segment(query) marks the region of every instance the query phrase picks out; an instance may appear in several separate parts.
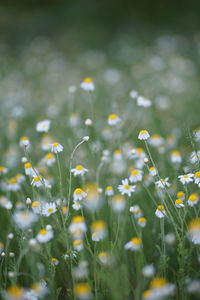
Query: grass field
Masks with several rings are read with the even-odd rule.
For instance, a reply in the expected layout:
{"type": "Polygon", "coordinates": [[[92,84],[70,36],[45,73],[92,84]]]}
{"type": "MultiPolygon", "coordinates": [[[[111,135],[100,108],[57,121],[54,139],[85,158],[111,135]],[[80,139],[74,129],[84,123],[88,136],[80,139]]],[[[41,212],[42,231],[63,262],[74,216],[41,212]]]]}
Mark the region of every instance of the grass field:
{"type": "Polygon", "coordinates": [[[0,287],[1,299],[25,299],[29,300],[46,299],[86,299],[111,300],[199,299],[200,295],[200,218],[199,197],[200,175],[199,80],[200,34],[184,35],[149,29],[146,35],[119,32],[104,44],[91,43],[93,32],[99,37],[100,31],[94,29],[87,33],[88,40],[84,44],[82,36],[69,31],[53,37],[39,35],[14,44],[5,39],[0,43],[0,145],[1,149],[0,170],[0,254],[0,287]]]}

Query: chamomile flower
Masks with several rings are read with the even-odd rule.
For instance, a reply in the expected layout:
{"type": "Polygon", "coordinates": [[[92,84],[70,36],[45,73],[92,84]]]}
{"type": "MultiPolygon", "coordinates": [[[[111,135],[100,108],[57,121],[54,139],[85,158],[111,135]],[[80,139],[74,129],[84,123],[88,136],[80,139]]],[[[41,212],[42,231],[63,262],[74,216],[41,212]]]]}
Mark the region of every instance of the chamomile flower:
{"type": "Polygon", "coordinates": [[[89,287],[88,283],[77,283],[74,288],[74,293],[77,298],[81,300],[87,300],[92,298],[92,295],[90,285],[89,287]]]}
{"type": "Polygon", "coordinates": [[[5,292],[5,296],[7,300],[24,300],[25,298],[25,292],[24,288],[21,287],[16,285],[12,285],[10,286],[9,286],[5,292]]]}
{"type": "Polygon", "coordinates": [[[50,230],[45,229],[41,229],[38,233],[36,237],[37,241],[40,243],[45,243],[51,240],[54,236],[53,232],[50,228],[50,230]]]}
{"type": "Polygon", "coordinates": [[[131,186],[133,185],[129,185],[128,179],[124,179],[123,181],[122,179],[122,184],[118,186],[118,189],[122,195],[127,194],[128,197],[132,196],[131,195],[131,193],[135,192],[136,185],[135,187],[135,185],[131,186]]]}
{"type": "Polygon", "coordinates": [[[18,173],[18,175],[17,173],[15,177],[16,179],[19,184],[25,181],[26,179],[26,177],[22,174],[18,173]]]}
{"type": "Polygon", "coordinates": [[[49,134],[44,134],[42,137],[41,142],[41,146],[42,150],[47,151],[51,150],[53,140],[52,142],[52,140],[51,136],[47,135],[49,134]]]}
{"type": "Polygon", "coordinates": [[[198,203],[199,199],[198,194],[197,193],[193,193],[189,196],[188,201],[188,205],[192,207],[196,205],[198,203]]]}
{"type": "Polygon", "coordinates": [[[3,175],[7,173],[8,171],[8,169],[6,167],[0,166],[0,175],[3,175]]]}
{"type": "Polygon", "coordinates": [[[20,140],[19,144],[22,149],[23,147],[27,149],[30,147],[30,142],[28,137],[24,136],[23,135],[20,139],[20,140]]]}
{"type": "Polygon", "coordinates": [[[150,107],[152,104],[150,100],[142,96],[139,96],[137,99],[137,105],[139,106],[146,107],[150,107]]]}
{"type": "Polygon", "coordinates": [[[56,142],[52,144],[51,147],[51,152],[56,153],[56,154],[62,152],[64,148],[63,147],[62,145],[57,142],[56,142]]]}
{"type": "MultiPolygon", "coordinates": [[[[47,283],[43,280],[41,278],[40,282],[33,283],[30,287],[30,291],[34,294],[35,297],[40,298],[44,297],[48,291],[47,287],[47,283]]],[[[30,298],[30,300],[37,300],[34,298],[30,298]]],[[[28,296],[27,299],[28,300],[29,300],[28,296]]],[[[27,294],[26,295],[27,297],[27,294]]]]}
{"type": "Polygon", "coordinates": [[[158,134],[153,134],[149,139],[149,144],[154,147],[161,147],[159,146],[163,145],[164,141],[163,137],[162,137],[158,134]]]}
{"type": "Polygon", "coordinates": [[[74,175],[75,176],[79,175],[83,176],[84,174],[88,172],[88,170],[81,165],[77,165],[75,168],[71,169],[71,171],[74,175]]]}
{"type": "Polygon", "coordinates": [[[152,294],[152,298],[149,299],[161,299],[170,295],[172,295],[174,294],[175,286],[174,284],[170,283],[167,282],[166,278],[162,277],[155,277],[150,283],[150,289],[152,294]]]}
{"type": "Polygon", "coordinates": [[[155,182],[155,183],[159,188],[164,189],[165,187],[169,187],[170,185],[169,181],[168,183],[169,178],[167,176],[165,179],[161,179],[155,182]]]}
{"type": "Polygon", "coordinates": [[[73,246],[76,251],[81,252],[79,251],[83,250],[84,247],[83,242],[81,239],[75,239],[73,242],[73,246]]]}
{"type": "Polygon", "coordinates": [[[182,162],[182,158],[180,152],[176,150],[175,150],[171,152],[171,162],[174,163],[181,163],[182,162]]]}
{"type": "Polygon", "coordinates": [[[86,91],[94,91],[95,89],[95,87],[93,81],[91,77],[86,77],[82,83],[80,85],[81,88],[86,91]]]}
{"type": "Polygon", "coordinates": [[[108,253],[104,251],[102,253],[101,251],[98,255],[98,257],[101,263],[104,264],[108,264],[109,260],[108,253]]]}
{"type": "Polygon", "coordinates": [[[76,216],[74,217],[73,218],[71,224],[69,226],[69,230],[70,234],[74,235],[74,233],[75,235],[78,231],[82,237],[82,234],[86,232],[87,231],[87,227],[85,223],[84,218],[81,216],[76,216]]]}
{"type": "Polygon", "coordinates": [[[68,214],[69,209],[68,206],[64,206],[62,209],[62,211],[64,215],[68,214]]]}
{"type": "Polygon", "coordinates": [[[138,225],[143,228],[146,226],[146,218],[142,217],[141,216],[138,220],[138,225]]]}
{"type": "Polygon", "coordinates": [[[157,209],[156,210],[155,214],[159,219],[160,217],[160,219],[165,217],[166,213],[164,205],[158,205],[157,209]]]}
{"type": "Polygon", "coordinates": [[[113,126],[118,125],[116,124],[120,123],[121,119],[115,114],[110,114],[108,118],[108,125],[113,126]]]}
{"type": "Polygon", "coordinates": [[[193,181],[194,175],[195,174],[189,173],[188,174],[180,175],[178,177],[180,181],[183,185],[186,184],[187,184],[193,181]]]}
{"type": "Polygon", "coordinates": [[[137,251],[141,249],[141,242],[140,238],[136,237],[133,237],[129,242],[125,244],[124,249],[128,250],[137,251]]]}
{"type": "Polygon", "coordinates": [[[158,174],[157,169],[153,166],[149,168],[149,171],[150,173],[153,177],[157,175],[158,174]]]}
{"type": "Polygon", "coordinates": [[[142,217],[143,215],[143,213],[140,207],[138,206],[140,205],[133,205],[135,206],[131,206],[129,209],[129,211],[133,214],[136,219],[138,219],[142,217]]]}
{"type": "Polygon", "coordinates": [[[179,191],[178,193],[177,191],[177,198],[183,200],[184,202],[185,198],[185,193],[183,191],[179,191]]]}
{"type": "Polygon", "coordinates": [[[6,197],[2,196],[0,196],[0,205],[6,209],[9,210],[11,210],[13,206],[11,201],[9,201],[6,197]]]}
{"type": "Polygon", "coordinates": [[[21,189],[20,185],[19,184],[15,178],[11,178],[9,181],[8,188],[8,190],[15,192],[21,189]]]}
{"type": "Polygon", "coordinates": [[[53,153],[48,153],[45,157],[45,162],[47,165],[48,166],[52,166],[56,161],[56,159],[53,153]]]}
{"type": "Polygon", "coordinates": [[[31,176],[35,176],[36,174],[32,166],[29,162],[26,162],[24,165],[25,173],[26,175],[31,176]]]}
{"type": "Polygon", "coordinates": [[[50,128],[51,121],[49,120],[44,120],[39,122],[38,122],[36,126],[36,131],[39,132],[48,132],[50,128]]]}
{"type": "Polygon", "coordinates": [[[32,224],[36,222],[38,220],[37,216],[33,213],[28,211],[16,211],[13,215],[13,220],[17,226],[21,229],[25,229],[30,228],[32,224]]]}
{"type": "Polygon", "coordinates": [[[40,202],[38,201],[33,201],[31,205],[33,212],[37,214],[42,214],[42,206],[40,202]]]}
{"type": "Polygon", "coordinates": [[[178,208],[180,208],[184,207],[183,200],[181,199],[176,199],[175,202],[175,206],[178,208]]]}
{"type": "Polygon", "coordinates": [[[114,194],[113,187],[111,186],[107,186],[105,191],[105,195],[109,196],[113,196],[114,194]]]}
{"type": "Polygon", "coordinates": [[[196,153],[195,151],[191,153],[189,159],[190,163],[194,164],[195,163],[199,161],[200,161],[200,151],[199,149],[196,153]]]}
{"type": "Polygon", "coordinates": [[[74,210],[78,211],[79,210],[82,208],[81,204],[77,201],[75,201],[72,206],[74,210]]]}
{"type": "Polygon", "coordinates": [[[200,171],[196,171],[198,172],[195,172],[194,177],[194,182],[195,184],[199,184],[200,182],[200,171]]]}
{"type": "Polygon", "coordinates": [[[98,221],[94,221],[91,226],[92,238],[93,241],[99,241],[105,238],[107,233],[106,227],[106,223],[105,222],[101,220],[96,220],[98,221]]]}
{"type": "Polygon", "coordinates": [[[195,244],[200,245],[200,218],[194,218],[196,219],[192,219],[188,225],[188,236],[191,241],[195,244]]]}
{"type": "Polygon", "coordinates": [[[56,212],[57,211],[56,204],[53,202],[49,202],[51,203],[45,203],[42,208],[42,215],[47,216],[47,217],[56,212]]]}
{"type": "Polygon", "coordinates": [[[150,135],[147,130],[142,130],[139,132],[138,139],[141,140],[146,140],[151,137],[150,136],[150,135]]]}
{"type": "Polygon", "coordinates": [[[35,176],[32,180],[31,184],[35,187],[39,188],[43,186],[43,184],[45,184],[44,178],[40,175],[39,176],[35,176]]]}
{"type": "Polygon", "coordinates": [[[110,203],[111,206],[113,211],[117,213],[119,213],[123,211],[124,211],[124,210],[126,206],[126,201],[124,196],[120,195],[115,195],[115,196],[111,198],[110,203]]]}
{"type": "Polygon", "coordinates": [[[130,182],[135,183],[139,181],[142,181],[143,173],[143,171],[138,169],[133,169],[131,172],[131,174],[129,178],[130,182]]]}
{"type": "Polygon", "coordinates": [[[81,188],[76,188],[74,191],[73,195],[74,201],[80,201],[87,196],[87,192],[86,194],[81,188]]]}
{"type": "Polygon", "coordinates": [[[55,266],[57,266],[59,264],[59,260],[57,258],[53,257],[52,259],[51,257],[51,264],[55,266]]]}

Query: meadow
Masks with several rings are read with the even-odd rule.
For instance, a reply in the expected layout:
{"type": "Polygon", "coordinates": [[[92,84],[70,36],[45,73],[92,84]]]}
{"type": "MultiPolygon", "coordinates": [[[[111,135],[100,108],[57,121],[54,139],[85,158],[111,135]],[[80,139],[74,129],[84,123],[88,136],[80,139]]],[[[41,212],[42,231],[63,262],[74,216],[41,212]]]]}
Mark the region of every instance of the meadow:
{"type": "Polygon", "coordinates": [[[6,40],[0,44],[0,145],[1,149],[0,164],[0,291],[1,299],[14,300],[60,299],[135,300],[177,299],[181,300],[200,299],[200,210],[199,206],[200,166],[199,79],[200,35],[196,33],[190,36],[150,31],[147,36],[118,33],[103,47],[73,46],[73,34],[68,36],[68,48],[65,36],[52,39],[47,36],[38,36],[14,49],[6,40]]]}

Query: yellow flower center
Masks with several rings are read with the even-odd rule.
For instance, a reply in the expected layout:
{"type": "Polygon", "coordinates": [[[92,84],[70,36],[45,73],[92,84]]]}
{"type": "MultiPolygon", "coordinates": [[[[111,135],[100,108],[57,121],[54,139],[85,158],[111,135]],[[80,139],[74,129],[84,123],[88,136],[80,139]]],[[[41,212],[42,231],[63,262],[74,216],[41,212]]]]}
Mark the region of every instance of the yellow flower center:
{"type": "Polygon", "coordinates": [[[131,174],[134,176],[137,176],[139,172],[137,169],[134,169],[131,174]]]}
{"type": "Polygon", "coordinates": [[[87,83],[91,83],[92,82],[92,78],[90,77],[88,77],[84,79],[84,82],[87,83]]]}
{"type": "Polygon", "coordinates": [[[186,174],[182,177],[187,178],[188,178],[188,175],[186,174]]]}
{"type": "Polygon", "coordinates": [[[163,205],[160,205],[156,208],[160,211],[164,211],[165,209],[163,205]]]}
{"type": "Polygon", "coordinates": [[[3,166],[0,166],[0,172],[3,172],[4,168],[3,166]]]}
{"type": "Polygon", "coordinates": [[[195,175],[196,178],[200,178],[200,172],[196,172],[195,175]]]}
{"type": "Polygon", "coordinates": [[[67,212],[68,211],[68,207],[66,206],[65,205],[62,209],[63,212],[67,212]]]}
{"type": "Polygon", "coordinates": [[[197,200],[198,196],[196,193],[194,193],[189,196],[189,200],[192,201],[192,202],[197,200]]]}
{"type": "Polygon", "coordinates": [[[108,191],[112,190],[112,186],[107,186],[106,189],[108,191]]]}
{"type": "Polygon", "coordinates": [[[180,152],[176,150],[172,152],[172,155],[175,156],[179,156],[180,154],[180,152]]]}
{"type": "Polygon", "coordinates": [[[39,182],[40,180],[40,178],[38,177],[34,177],[33,181],[34,179],[34,182],[39,182]]]}
{"type": "Polygon", "coordinates": [[[141,244],[141,240],[137,237],[135,237],[131,239],[131,242],[135,245],[140,245],[141,244]]]}
{"type": "Polygon", "coordinates": [[[147,132],[147,130],[141,130],[140,133],[142,134],[146,134],[147,132]]]}
{"type": "Polygon", "coordinates": [[[107,257],[107,253],[105,252],[100,252],[98,256],[100,256],[98,257],[102,259],[107,257]]]}
{"type": "Polygon", "coordinates": [[[45,229],[41,229],[39,232],[40,235],[46,235],[47,234],[47,230],[45,229]]]}
{"type": "Polygon", "coordinates": [[[90,293],[91,291],[91,290],[90,286],[86,283],[78,283],[80,284],[76,284],[74,290],[75,295],[79,296],[84,295],[86,295],[90,293]]]}
{"type": "Polygon", "coordinates": [[[31,168],[31,164],[28,162],[24,165],[24,168],[28,169],[26,168],[31,168]]]}
{"type": "Polygon", "coordinates": [[[167,284],[167,280],[166,279],[161,277],[156,277],[158,278],[154,278],[150,283],[150,287],[154,289],[155,289],[165,286],[167,284]]]}
{"type": "Polygon", "coordinates": [[[100,230],[105,229],[106,225],[104,221],[100,220],[96,220],[98,221],[93,222],[91,226],[92,231],[95,231],[98,230],[96,231],[100,230]]]}
{"type": "Polygon", "coordinates": [[[151,168],[148,170],[153,171],[155,170],[155,167],[149,167],[151,168]]]}
{"type": "Polygon", "coordinates": [[[48,160],[52,159],[54,155],[52,153],[48,153],[46,156],[47,160],[48,160]]]}
{"type": "Polygon", "coordinates": [[[142,217],[140,218],[139,219],[140,224],[141,223],[145,223],[146,222],[146,218],[142,217]]]}
{"type": "Polygon", "coordinates": [[[60,143],[57,142],[53,143],[53,147],[57,147],[59,144],[60,143]]]}
{"type": "Polygon", "coordinates": [[[81,188],[77,188],[76,190],[75,188],[75,192],[78,196],[79,195],[82,193],[82,189],[81,188]]]}
{"type": "Polygon", "coordinates": [[[178,204],[178,205],[183,203],[184,202],[180,199],[176,199],[175,203],[178,204]]]}
{"type": "Polygon", "coordinates": [[[198,230],[200,230],[200,218],[196,218],[192,220],[191,220],[188,226],[189,231],[198,230]]]}
{"type": "Polygon", "coordinates": [[[74,246],[80,246],[82,244],[82,240],[75,240],[73,243],[74,246]]]}
{"type": "Polygon", "coordinates": [[[130,189],[130,185],[124,185],[124,188],[128,190],[130,189]]]}
{"type": "Polygon", "coordinates": [[[35,208],[39,206],[40,204],[40,202],[38,201],[34,201],[32,204],[32,208],[35,208]]]}
{"type": "Polygon", "coordinates": [[[15,285],[11,285],[13,286],[8,287],[7,292],[10,296],[15,298],[16,299],[21,299],[22,295],[23,297],[24,292],[23,288],[20,287],[15,285]]]}
{"type": "Polygon", "coordinates": [[[57,259],[55,258],[51,258],[51,262],[56,263],[57,259]]]}
{"type": "Polygon", "coordinates": [[[53,208],[49,208],[48,211],[48,213],[52,213],[53,212],[53,208]]]}
{"type": "Polygon", "coordinates": [[[114,120],[118,117],[117,116],[116,114],[113,114],[109,115],[109,117],[110,120],[114,120]]]}
{"type": "Polygon", "coordinates": [[[84,222],[84,218],[81,216],[75,216],[72,220],[73,223],[77,223],[84,222]]]}
{"type": "Polygon", "coordinates": [[[177,193],[177,197],[180,198],[184,197],[184,192],[181,191],[177,193]]]}
{"type": "Polygon", "coordinates": [[[15,178],[11,178],[10,181],[11,184],[16,184],[17,182],[15,178]]]}
{"type": "Polygon", "coordinates": [[[77,170],[79,171],[83,169],[83,166],[81,165],[77,165],[76,167],[76,171],[77,170]]]}

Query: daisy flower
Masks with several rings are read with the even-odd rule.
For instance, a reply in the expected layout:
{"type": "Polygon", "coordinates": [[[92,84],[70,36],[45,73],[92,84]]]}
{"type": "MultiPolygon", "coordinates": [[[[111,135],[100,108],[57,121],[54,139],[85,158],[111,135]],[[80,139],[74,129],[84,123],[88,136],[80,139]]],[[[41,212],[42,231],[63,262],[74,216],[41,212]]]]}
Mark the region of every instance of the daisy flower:
{"type": "Polygon", "coordinates": [[[89,285],[87,284],[89,283],[77,283],[74,287],[74,293],[75,295],[78,299],[83,300],[91,299],[92,297],[91,289],[89,285]]]}
{"type": "Polygon", "coordinates": [[[53,202],[49,203],[45,203],[42,208],[42,215],[44,215],[48,217],[49,216],[57,211],[56,206],[57,205],[53,202]]]}
{"type": "Polygon", "coordinates": [[[51,150],[52,144],[52,139],[48,134],[44,134],[42,137],[41,142],[41,146],[42,150],[47,151],[51,150]]]}
{"type": "Polygon", "coordinates": [[[39,122],[38,122],[36,126],[36,131],[39,132],[48,132],[50,128],[51,121],[49,120],[44,120],[39,122]]]}
{"type": "Polygon", "coordinates": [[[162,145],[163,145],[164,141],[163,137],[162,137],[158,134],[154,134],[150,137],[149,142],[149,143],[151,146],[158,147],[162,145]]]}
{"type": "Polygon", "coordinates": [[[137,105],[139,106],[146,107],[150,107],[152,104],[150,100],[142,96],[139,96],[137,99],[137,105]]]}
{"type": "Polygon", "coordinates": [[[133,214],[136,219],[137,217],[137,219],[142,217],[143,213],[140,207],[138,206],[140,205],[133,205],[135,206],[131,206],[129,209],[129,211],[133,214]]]}
{"type": "Polygon", "coordinates": [[[48,166],[52,166],[56,161],[56,159],[53,153],[48,153],[45,157],[45,161],[47,165],[48,166]]]}
{"type": "Polygon", "coordinates": [[[44,178],[41,177],[43,176],[38,176],[34,177],[31,183],[34,187],[38,187],[38,188],[43,186],[43,184],[45,183],[44,178]],[[42,182],[44,181],[44,183],[42,182]]]}
{"type": "Polygon", "coordinates": [[[116,124],[120,123],[121,119],[115,114],[110,114],[108,118],[108,125],[113,126],[118,125],[116,124]]]}
{"type": "Polygon", "coordinates": [[[175,206],[178,208],[180,208],[184,207],[183,200],[181,199],[176,199],[175,202],[175,206]]]}
{"type": "Polygon", "coordinates": [[[25,174],[29,176],[35,176],[35,172],[32,166],[29,162],[28,162],[24,164],[25,174]]]}
{"type": "Polygon", "coordinates": [[[118,213],[118,212],[122,212],[125,208],[126,206],[126,202],[124,196],[120,195],[115,195],[117,196],[112,197],[111,202],[111,206],[113,210],[114,211],[118,213]]]}
{"type": "Polygon", "coordinates": [[[155,167],[153,166],[149,168],[149,171],[150,173],[153,177],[157,175],[158,173],[155,167]]]}
{"type": "Polygon", "coordinates": [[[71,171],[74,175],[75,176],[80,175],[82,176],[87,172],[89,171],[81,165],[77,165],[75,168],[71,169],[71,171]]]}
{"type": "Polygon", "coordinates": [[[150,283],[150,290],[152,294],[151,295],[152,298],[149,299],[162,299],[165,297],[170,296],[168,295],[173,295],[175,289],[175,285],[171,283],[168,283],[166,279],[163,277],[155,277],[150,283]]]}
{"type": "Polygon", "coordinates": [[[105,195],[109,196],[113,196],[114,194],[114,192],[112,186],[107,186],[105,191],[105,195]]]}
{"type": "Polygon", "coordinates": [[[32,208],[34,213],[38,214],[42,214],[42,206],[40,202],[38,201],[33,201],[31,205],[32,208]]]}
{"type": "Polygon", "coordinates": [[[26,147],[24,148],[29,148],[30,146],[30,142],[28,137],[24,136],[23,135],[20,139],[20,140],[19,144],[21,148],[26,147]]]}
{"type": "Polygon", "coordinates": [[[180,152],[176,150],[175,150],[171,152],[171,162],[174,163],[181,163],[182,162],[182,158],[180,152]]]}
{"type": "Polygon", "coordinates": [[[150,136],[147,130],[142,130],[139,132],[138,139],[141,140],[148,140],[146,139],[150,138],[150,136]]]}
{"type": "Polygon", "coordinates": [[[83,250],[84,247],[83,242],[81,239],[75,239],[73,242],[73,246],[76,251],[81,252],[79,251],[83,250]]]}
{"type": "Polygon", "coordinates": [[[26,298],[24,298],[25,296],[25,292],[24,288],[21,287],[16,285],[13,285],[9,286],[5,292],[5,295],[6,299],[11,300],[22,300],[26,298]]]}
{"type": "Polygon", "coordinates": [[[74,201],[80,201],[88,195],[80,188],[76,188],[73,194],[74,201]]]}
{"type": "Polygon", "coordinates": [[[19,184],[15,178],[12,178],[9,180],[8,189],[9,190],[14,192],[20,190],[21,188],[19,184]]]}
{"type": "Polygon", "coordinates": [[[155,183],[159,188],[164,189],[165,187],[169,187],[170,185],[169,181],[168,183],[169,178],[167,177],[164,179],[162,179],[155,182],[155,183]]]}
{"type": "Polygon", "coordinates": [[[138,169],[133,169],[129,178],[130,182],[135,183],[139,181],[142,181],[143,171],[138,169]]]}
{"type": "Polygon", "coordinates": [[[189,173],[188,174],[180,175],[178,177],[180,181],[183,185],[186,184],[187,184],[193,181],[194,175],[195,174],[189,173]]]}
{"type": "Polygon", "coordinates": [[[200,182],[200,171],[196,171],[198,172],[195,172],[194,177],[194,182],[195,184],[199,184],[200,182]]]}
{"type": "Polygon", "coordinates": [[[98,255],[98,257],[101,263],[103,264],[107,264],[109,260],[108,259],[108,253],[103,251],[104,252],[100,252],[98,255]]]}
{"type": "Polygon", "coordinates": [[[140,238],[136,237],[133,237],[129,242],[125,244],[124,249],[128,250],[137,251],[141,249],[141,242],[140,238]]]}
{"type": "Polygon", "coordinates": [[[80,85],[81,88],[86,91],[94,91],[95,89],[95,88],[92,78],[88,77],[84,79],[84,80],[80,85]]]}
{"type": "Polygon", "coordinates": [[[36,237],[36,239],[37,239],[39,243],[45,243],[49,241],[54,237],[53,232],[50,228],[50,230],[45,229],[41,229],[38,233],[36,237]]]}
{"type": "Polygon", "coordinates": [[[37,217],[34,213],[27,211],[18,211],[13,214],[13,220],[17,226],[21,229],[25,229],[30,228],[32,224],[36,222],[38,218],[37,217]]]}
{"type": "Polygon", "coordinates": [[[134,184],[133,186],[129,185],[128,179],[124,179],[123,181],[122,179],[122,184],[118,186],[118,189],[122,195],[127,194],[129,198],[131,195],[131,193],[135,192],[135,190],[136,186],[134,184]]]}
{"type": "Polygon", "coordinates": [[[188,226],[188,236],[191,241],[195,244],[200,245],[200,218],[196,218],[191,220],[188,226]]]}
{"type": "Polygon", "coordinates": [[[189,159],[190,163],[194,164],[195,163],[199,161],[200,159],[200,151],[199,149],[196,153],[195,151],[190,154],[190,158],[189,159]]]}
{"type": "Polygon", "coordinates": [[[198,203],[199,199],[198,194],[196,193],[194,193],[190,195],[188,199],[188,205],[192,207],[196,205],[198,203]]]}
{"type": "Polygon", "coordinates": [[[82,207],[80,203],[76,201],[77,202],[74,202],[72,206],[74,210],[78,211],[78,209],[79,211],[82,207]]]}
{"type": "Polygon", "coordinates": [[[155,215],[159,218],[165,218],[163,217],[167,214],[166,213],[164,205],[158,205],[157,209],[156,210],[155,215]]]}
{"type": "Polygon", "coordinates": [[[51,257],[51,264],[55,266],[57,266],[59,264],[59,260],[53,257],[52,259],[51,257]]]}
{"type": "Polygon", "coordinates": [[[18,175],[17,173],[15,177],[16,179],[19,184],[25,181],[26,179],[26,177],[22,174],[18,173],[18,175]]]}
{"type": "Polygon", "coordinates": [[[143,228],[146,226],[146,218],[142,217],[141,216],[138,220],[138,225],[143,228]]]}
{"type": "Polygon", "coordinates": [[[72,233],[72,235],[78,231],[81,231],[79,232],[83,233],[87,231],[87,227],[85,223],[84,218],[81,216],[76,216],[74,217],[73,218],[71,224],[69,226],[69,231],[71,235],[72,233]]]}
{"type": "Polygon", "coordinates": [[[9,201],[6,197],[2,196],[0,196],[0,205],[6,209],[9,210],[11,210],[13,206],[11,201],[9,201]]]}
{"type": "Polygon", "coordinates": [[[2,166],[0,166],[0,175],[6,174],[8,171],[8,169],[2,166]]]}
{"type": "Polygon", "coordinates": [[[64,149],[62,145],[57,142],[56,142],[52,144],[51,148],[51,152],[56,153],[56,154],[63,151],[63,149],[64,149]]]}
{"type": "Polygon", "coordinates": [[[96,220],[98,221],[94,221],[91,226],[92,238],[93,241],[99,241],[105,238],[107,233],[106,228],[106,224],[105,222],[101,220],[96,220]]]}
{"type": "Polygon", "coordinates": [[[178,193],[177,191],[177,198],[183,200],[184,202],[185,198],[185,193],[183,191],[179,191],[178,193]]]}

